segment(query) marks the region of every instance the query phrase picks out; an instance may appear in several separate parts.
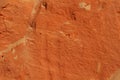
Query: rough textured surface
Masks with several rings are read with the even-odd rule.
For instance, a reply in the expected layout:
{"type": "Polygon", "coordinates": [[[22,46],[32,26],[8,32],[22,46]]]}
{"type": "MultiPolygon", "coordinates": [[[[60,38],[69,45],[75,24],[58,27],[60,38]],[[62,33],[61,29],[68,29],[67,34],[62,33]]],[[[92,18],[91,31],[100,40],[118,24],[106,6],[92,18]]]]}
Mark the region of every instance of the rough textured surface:
{"type": "Polygon", "coordinates": [[[39,0],[0,0],[0,80],[120,80],[120,70],[119,72],[120,66],[120,29],[120,0],[44,0],[38,4],[37,4],[39,0]]]}

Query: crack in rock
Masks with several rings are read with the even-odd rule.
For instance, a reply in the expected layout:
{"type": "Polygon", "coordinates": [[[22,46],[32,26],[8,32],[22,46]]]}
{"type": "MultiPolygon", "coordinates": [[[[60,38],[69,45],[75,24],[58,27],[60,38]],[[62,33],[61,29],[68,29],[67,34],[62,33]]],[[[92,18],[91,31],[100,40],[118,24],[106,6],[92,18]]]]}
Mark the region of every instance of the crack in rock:
{"type": "MultiPolygon", "coordinates": [[[[35,28],[36,30],[36,21],[35,21],[40,10],[41,6],[41,4],[42,0],[36,0],[35,4],[31,13],[29,27],[28,28],[27,35],[26,33],[25,37],[22,38],[15,42],[11,44],[5,49],[1,51],[0,50],[0,55],[3,55],[1,54],[6,53],[10,51],[14,48],[21,44],[26,42],[26,38],[27,40],[29,38],[29,34],[32,33],[30,29],[34,30],[35,28]]],[[[7,4],[2,8],[4,8],[9,4],[7,4]]]]}

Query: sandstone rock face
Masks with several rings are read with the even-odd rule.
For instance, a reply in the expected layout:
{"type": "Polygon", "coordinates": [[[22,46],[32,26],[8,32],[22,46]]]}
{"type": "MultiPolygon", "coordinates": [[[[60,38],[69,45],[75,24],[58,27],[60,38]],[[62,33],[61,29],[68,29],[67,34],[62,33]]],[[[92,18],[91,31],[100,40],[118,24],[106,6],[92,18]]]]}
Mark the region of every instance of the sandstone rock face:
{"type": "Polygon", "coordinates": [[[119,72],[120,66],[120,9],[120,0],[41,0],[41,2],[38,0],[0,0],[0,80],[120,80],[120,70],[119,72]]]}

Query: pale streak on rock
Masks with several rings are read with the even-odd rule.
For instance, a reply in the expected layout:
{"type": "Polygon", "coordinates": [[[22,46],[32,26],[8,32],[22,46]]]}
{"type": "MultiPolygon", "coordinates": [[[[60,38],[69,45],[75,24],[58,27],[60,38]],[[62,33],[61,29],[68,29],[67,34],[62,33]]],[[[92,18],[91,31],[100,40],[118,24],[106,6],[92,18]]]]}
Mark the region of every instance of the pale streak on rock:
{"type": "Polygon", "coordinates": [[[7,45],[9,46],[5,49],[1,51],[0,50],[0,55],[3,55],[1,54],[6,53],[10,51],[21,44],[25,43],[26,42],[26,38],[24,37],[15,42],[10,44],[11,45],[7,45]]]}
{"type": "Polygon", "coordinates": [[[70,21],[66,21],[64,24],[68,25],[72,23],[68,22],[70,21]]]}
{"type": "Polygon", "coordinates": [[[97,72],[98,74],[101,70],[101,64],[102,63],[98,62],[97,67],[97,72]]]}

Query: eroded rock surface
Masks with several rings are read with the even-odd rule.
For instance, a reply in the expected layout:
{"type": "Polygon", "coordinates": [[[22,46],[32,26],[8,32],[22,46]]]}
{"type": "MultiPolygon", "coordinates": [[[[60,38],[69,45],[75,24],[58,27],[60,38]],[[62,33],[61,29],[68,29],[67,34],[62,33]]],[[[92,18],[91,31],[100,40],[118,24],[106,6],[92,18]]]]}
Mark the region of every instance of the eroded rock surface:
{"type": "Polygon", "coordinates": [[[0,0],[0,80],[119,80],[120,58],[120,48],[119,50],[120,44],[120,1],[118,0],[60,0],[42,0],[39,4],[39,0],[0,0]],[[39,6],[35,6],[35,4],[38,5],[39,6]]]}

